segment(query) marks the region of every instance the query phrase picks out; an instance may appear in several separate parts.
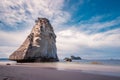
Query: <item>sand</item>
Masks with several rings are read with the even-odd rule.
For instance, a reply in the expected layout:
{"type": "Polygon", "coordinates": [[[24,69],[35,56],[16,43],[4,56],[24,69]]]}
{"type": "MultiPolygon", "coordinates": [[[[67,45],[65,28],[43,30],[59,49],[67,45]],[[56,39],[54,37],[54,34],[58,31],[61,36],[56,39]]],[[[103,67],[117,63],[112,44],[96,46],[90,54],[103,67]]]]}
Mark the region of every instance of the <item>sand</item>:
{"type": "Polygon", "coordinates": [[[120,80],[120,76],[119,75],[115,76],[116,75],[112,75],[96,74],[91,72],[97,70],[99,72],[103,69],[106,69],[104,70],[103,71],[107,70],[105,71],[108,72],[106,71],[110,72],[113,71],[113,73],[118,73],[119,71],[119,67],[114,67],[107,66],[107,67],[99,65],[79,65],[75,64],[74,66],[72,63],[72,65],[68,63],[62,64],[64,63],[25,63],[23,64],[24,63],[20,64],[4,65],[0,65],[0,80],[120,80]],[[106,68],[108,67],[108,69],[106,68]],[[92,73],[89,73],[90,72],[92,73]]]}

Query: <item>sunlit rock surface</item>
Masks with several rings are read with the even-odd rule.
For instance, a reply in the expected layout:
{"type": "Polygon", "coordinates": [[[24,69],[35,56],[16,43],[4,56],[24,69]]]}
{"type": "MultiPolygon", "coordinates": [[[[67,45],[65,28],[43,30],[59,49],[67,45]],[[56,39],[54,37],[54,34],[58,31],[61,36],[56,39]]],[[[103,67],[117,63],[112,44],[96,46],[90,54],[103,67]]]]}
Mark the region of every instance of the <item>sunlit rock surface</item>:
{"type": "Polygon", "coordinates": [[[57,51],[56,46],[56,36],[54,32],[53,28],[50,23],[48,19],[44,18],[37,18],[39,19],[35,21],[36,23],[31,32],[21,46],[13,53],[12,52],[12,56],[11,54],[9,58],[10,60],[14,60],[18,62],[51,62],[58,61],[57,51]]]}

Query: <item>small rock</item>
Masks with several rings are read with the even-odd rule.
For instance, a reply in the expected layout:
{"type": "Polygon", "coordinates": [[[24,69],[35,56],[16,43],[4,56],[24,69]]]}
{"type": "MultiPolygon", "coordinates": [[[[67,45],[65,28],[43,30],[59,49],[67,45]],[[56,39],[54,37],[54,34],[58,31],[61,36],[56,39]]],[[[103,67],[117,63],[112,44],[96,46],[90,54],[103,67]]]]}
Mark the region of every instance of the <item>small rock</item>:
{"type": "Polygon", "coordinates": [[[5,64],[8,65],[12,65],[9,63],[5,64]]]}
{"type": "Polygon", "coordinates": [[[68,58],[63,59],[68,62],[72,62],[72,59],[68,58]]]}

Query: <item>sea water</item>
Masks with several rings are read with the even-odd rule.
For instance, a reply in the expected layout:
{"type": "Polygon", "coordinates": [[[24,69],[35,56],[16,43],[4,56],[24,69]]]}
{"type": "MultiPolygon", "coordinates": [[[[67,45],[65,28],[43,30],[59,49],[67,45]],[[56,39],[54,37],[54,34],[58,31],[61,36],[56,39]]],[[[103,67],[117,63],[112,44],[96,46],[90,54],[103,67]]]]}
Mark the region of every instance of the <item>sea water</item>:
{"type": "MultiPolygon", "coordinates": [[[[66,62],[63,60],[58,61],[60,62],[50,63],[33,63],[35,64],[30,63],[26,65],[22,64],[21,67],[22,65],[25,66],[36,66],[34,67],[39,66],[43,65],[41,66],[46,66],[47,64],[47,67],[51,67],[52,65],[52,67],[57,69],[58,70],[71,71],[69,72],[76,71],[74,72],[78,71],[76,72],[81,71],[87,73],[98,74],[103,75],[116,76],[120,77],[120,60],[87,60],[83,59],[85,60],[74,60],[71,62],[66,62]]],[[[9,59],[0,59],[0,65],[3,64],[1,65],[5,64],[5,65],[9,63],[11,64],[15,64],[18,62],[7,60],[9,59]]]]}
{"type": "Polygon", "coordinates": [[[16,61],[12,61],[7,58],[0,58],[0,65],[12,64],[16,64],[17,62],[16,61]]]}
{"type": "MultiPolygon", "coordinates": [[[[81,60],[72,60],[71,64],[72,63],[81,64],[88,64],[101,65],[107,65],[120,66],[120,60],[112,60],[114,59],[109,60],[105,59],[107,60],[90,60],[85,59],[81,60]]],[[[59,61],[64,63],[66,61],[63,60],[61,60],[59,61]]]]}
{"type": "MultiPolygon", "coordinates": [[[[84,59],[82,60],[72,60],[71,64],[72,63],[79,64],[87,64],[100,65],[109,65],[116,66],[120,66],[120,60],[115,59],[117,60],[113,59],[107,60],[108,59],[104,60],[90,60],[84,59]]],[[[18,63],[16,61],[12,61],[7,58],[0,58],[0,64],[5,64],[9,63],[13,64],[18,63]]],[[[65,63],[65,61],[61,59],[60,58],[60,63],[65,63]]]]}
{"type": "Polygon", "coordinates": [[[96,65],[94,64],[99,65],[109,65],[120,66],[120,60],[73,60],[74,64],[75,62],[79,64],[79,63],[84,64],[93,64],[96,65]]]}

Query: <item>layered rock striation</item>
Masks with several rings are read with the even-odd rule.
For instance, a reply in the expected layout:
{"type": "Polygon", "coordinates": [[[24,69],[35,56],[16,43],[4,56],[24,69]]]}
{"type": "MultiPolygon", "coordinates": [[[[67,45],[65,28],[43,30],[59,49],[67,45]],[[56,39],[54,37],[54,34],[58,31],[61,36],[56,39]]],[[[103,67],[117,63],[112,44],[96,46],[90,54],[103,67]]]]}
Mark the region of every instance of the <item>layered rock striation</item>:
{"type": "Polygon", "coordinates": [[[35,21],[36,23],[31,32],[23,43],[15,52],[11,54],[9,58],[10,60],[14,60],[18,62],[51,62],[58,61],[57,51],[56,44],[56,36],[54,32],[53,28],[50,23],[48,19],[44,18],[37,18],[39,19],[35,21]]]}

